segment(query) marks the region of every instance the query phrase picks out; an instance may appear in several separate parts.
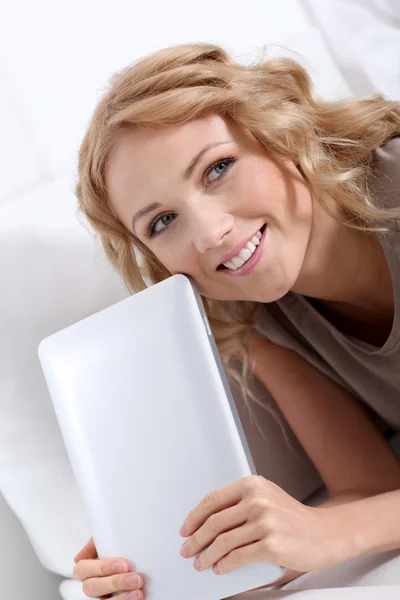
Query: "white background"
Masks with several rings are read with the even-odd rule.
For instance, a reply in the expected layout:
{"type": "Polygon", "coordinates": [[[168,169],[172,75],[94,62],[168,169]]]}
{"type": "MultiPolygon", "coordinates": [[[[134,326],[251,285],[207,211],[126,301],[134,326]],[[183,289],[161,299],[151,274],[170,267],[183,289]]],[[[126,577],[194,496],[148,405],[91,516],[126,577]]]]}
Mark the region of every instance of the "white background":
{"type": "MultiPolygon", "coordinates": [[[[301,53],[321,94],[330,98],[348,94],[363,95],[382,90],[389,98],[400,99],[400,0],[230,0],[223,2],[204,0],[194,2],[179,0],[115,0],[111,3],[102,0],[0,0],[0,204],[6,204],[66,174],[73,183],[77,150],[92,110],[111,74],[144,54],[168,45],[192,41],[209,41],[219,43],[241,60],[249,60],[260,47],[266,44],[280,44],[301,53]]],[[[2,534],[0,540],[0,596],[5,599],[55,600],[59,596],[55,589],[58,579],[46,578],[40,570],[22,531],[0,503],[0,522],[2,534]]]]}

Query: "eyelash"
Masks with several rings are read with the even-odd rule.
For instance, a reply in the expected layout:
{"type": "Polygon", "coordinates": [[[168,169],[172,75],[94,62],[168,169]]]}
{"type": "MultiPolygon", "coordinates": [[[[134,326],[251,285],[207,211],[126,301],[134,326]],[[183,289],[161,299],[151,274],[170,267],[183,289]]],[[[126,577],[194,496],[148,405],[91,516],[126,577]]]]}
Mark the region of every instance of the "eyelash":
{"type": "MultiPolygon", "coordinates": [[[[236,158],[232,156],[220,157],[216,162],[214,162],[205,170],[204,175],[208,176],[211,171],[220,164],[227,163],[227,167],[226,168],[221,175],[216,178],[212,183],[218,182],[229,170],[232,165],[236,162],[236,158]]],[[[169,226],[167,224],[161,231],[157,232],[154,230],[156,225],[160,218],[166,215],[173,214],[171,213],[165,213],[158,216],[151,222],[146,230],[146,237],[150,239],[162,234],[167,230],[169,226]]],[[[210,183],[205,187],[209,187],[210,183]]]]}

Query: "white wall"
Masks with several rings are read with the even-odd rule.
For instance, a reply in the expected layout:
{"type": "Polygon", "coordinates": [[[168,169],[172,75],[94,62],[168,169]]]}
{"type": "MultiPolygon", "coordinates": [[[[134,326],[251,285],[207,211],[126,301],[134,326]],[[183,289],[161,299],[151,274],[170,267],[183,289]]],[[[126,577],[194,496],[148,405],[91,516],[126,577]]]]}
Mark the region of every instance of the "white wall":
{"type": "Polygon", "coordinates": [[[334,57],[353,94],[357,96],[365,96],[377,91],[394,100],[400,100],[400,0],[302,0],[310,18],[322,31],[324,38],[334,57]]]}
{"type": "Polygon", "coordinates": [[[235,0],[220,4],[212,0],[203,0],[197,3],[180,0],[135,2],[128,0],[105,1],[79,0],[13,0],[2,13],[0,25],[0,101],[5,109],[0,112],[0,130],[5,134],[0,136],[0,202],[8,201],[31,186],[48,180],[73,169],[77,150],[91,112],[111,73],[141,56],[156,49],[173,44],[194,41],[212,41],[222,44],[240,58],[266,44],[287,44],[304,52],[307,59],[319,69],[321,85],[332,86],[338,81],[338,76],[325,77],[324,49],[318,49],[311,43],[312,31],[300,0],[252,0],[247,3],[235,0]]]}

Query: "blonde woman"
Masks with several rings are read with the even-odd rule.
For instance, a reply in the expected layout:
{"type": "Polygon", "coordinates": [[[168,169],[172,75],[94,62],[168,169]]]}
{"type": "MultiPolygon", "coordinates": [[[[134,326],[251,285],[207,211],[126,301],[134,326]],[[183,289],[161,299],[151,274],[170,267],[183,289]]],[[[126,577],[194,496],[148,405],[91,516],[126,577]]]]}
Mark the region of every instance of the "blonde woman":
{"type": "MultiPolygon", "coordinates": [[[[80,150],[77,192],[80,208],[99,235],[108,256],[133,292],[146,288],[144,277],[155,283],[178,272],[192,276],[201,291],[227,373],[233,375],[231,358],[240,357],[243,399],[251,409],[252,398],[245,387],[251,372],[266,386],[324,480],[331,497],[320,507],[306,507],[263,476],[246,478],[209,494],[183,521],[183,557],[200,556],[193,567],[200,570],[212,567],[217,577],[250,562],[268,561],[282,565],[288,570],[279,585],[309,570],[325,569],[358,556],[400,548],[400,462],[370,415],[371,408],[394,428],[400,428],[400,103],[386,100],[382,96],[326,102],[318,98],[304,69],[295,61],[277,57],[248,67],[238,64],[220,46],[191,44],[165,49],[143,59],[114,76],[95,111],[80,150]]],[[[75,558],[74,576],[82,582],[85,594],[93,598],[115,593],[120,600],[145,597],[144,575],[136,574],[125,558],[98,559],[92,539],[75,558]]]]}

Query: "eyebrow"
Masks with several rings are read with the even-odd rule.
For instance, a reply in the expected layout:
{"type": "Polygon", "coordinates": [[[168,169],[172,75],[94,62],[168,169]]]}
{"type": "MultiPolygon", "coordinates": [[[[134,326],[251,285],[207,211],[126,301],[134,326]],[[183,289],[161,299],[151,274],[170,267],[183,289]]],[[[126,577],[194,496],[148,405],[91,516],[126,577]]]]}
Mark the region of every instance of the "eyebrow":
{"type": "Polygon", "coordinates": [[[192,174],[194,169],[199,161],[202,157],[208,150],[217,146],[225,144],[230,143],[229,141],[225,141],[223,142],[219,142],[208,144],[201,149],[197,155],[196,155],[187,168],[184,173],[184,177],[185,179],[189,179],[190,178],[192,174]]]}
{"type": "Polygon", "coordinates": [[[134,233],[135,231],[135,225],[138,220],[142,217],[156,209],[161,207],[163,205],[162,204],[158,202],[154,202],[150,204],[139,210],[133,215],[132,222],[132,226],[134,233]]]}
{"type": "MultiPolygon", "coordinates": [[[[183,176],[186,180],[190,178],[197,164],[204,154],[209,150],[217,146],[225,144],[230,143],[230,141],[226,141],[222,142],[217,142],[208,144],[202,148],[189,164],[184,173],[183,176]]],[[[142,217],[156,209],[162,207],[162,204],[158,202],[154,202],[139,210],[133,215],[132,220],[132,228],[135,233],[135,225],[138,220],[142,217]]]]}

